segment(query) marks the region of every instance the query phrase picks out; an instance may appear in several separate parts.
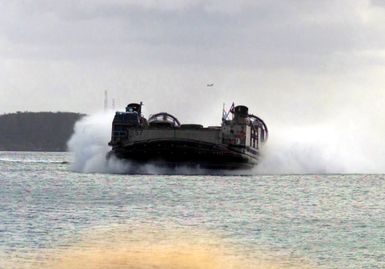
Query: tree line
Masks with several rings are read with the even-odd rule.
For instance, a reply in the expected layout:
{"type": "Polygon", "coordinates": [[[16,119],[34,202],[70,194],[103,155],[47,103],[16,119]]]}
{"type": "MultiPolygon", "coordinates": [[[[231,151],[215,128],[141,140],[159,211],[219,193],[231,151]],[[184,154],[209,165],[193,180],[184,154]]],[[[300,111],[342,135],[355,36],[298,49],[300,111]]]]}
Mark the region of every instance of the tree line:
{"type": "Polygon", "coordinates": [[[67,112],[18,112],[15,113],[0,115],[0,151],[66,151],[66,144],[73,132],[75,123],[82,117],[85,116],[83,114],[67,112]]]}

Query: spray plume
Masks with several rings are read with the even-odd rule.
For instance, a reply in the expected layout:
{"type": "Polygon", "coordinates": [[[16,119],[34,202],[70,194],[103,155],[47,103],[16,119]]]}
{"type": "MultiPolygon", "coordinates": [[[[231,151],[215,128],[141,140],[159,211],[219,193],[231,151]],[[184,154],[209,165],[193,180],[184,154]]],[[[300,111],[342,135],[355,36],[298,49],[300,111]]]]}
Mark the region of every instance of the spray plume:
{"type": "MultiPolygon", "coordinates": [[[[289,174],[294,173],[298,174],[309,173],[319,174],[328,173],[385,173],[385,143],[381,140],[385,129],[381,114],[375,114],[372,110],[368,110],[369,106],[380,107],[377,100],[369,99],[365,104],[361,104],[367,111],[362,112],[357,109],[357,105],[353,106],[343,105],[334,113],[332,119],[330,116],[311,124],[283,124],[277,121],[267,121],[270,131],[270,136],[269,140],[263,149],[260,163],[253,171],[237,171],[233,172],[215,171],[216,174],[224,174],[228,175],[237,174],[289,174]]],[[[193,169],[182,167],[175,170],[163,169],[149,165],[145,165],[141,167],[132,167],[130,163],[113,158],[107,159],[106,155],[110,149],[107,144],[110,139],[111,125],[114,112],[97,113],[83,118],[76,124],[73,136],[68,143],[69,150],[73,152],[74,158],[72,169],[79,172],[130,173],[161,174],[204,174],[213,172],[200,169],[193,169]]]]}

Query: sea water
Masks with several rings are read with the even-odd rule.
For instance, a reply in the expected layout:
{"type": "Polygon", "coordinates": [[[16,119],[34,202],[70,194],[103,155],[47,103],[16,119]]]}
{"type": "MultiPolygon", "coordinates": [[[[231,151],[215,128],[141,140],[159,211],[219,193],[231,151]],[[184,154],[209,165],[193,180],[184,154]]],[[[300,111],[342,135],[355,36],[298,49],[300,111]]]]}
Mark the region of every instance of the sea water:
{"type": "Polygon", "coordinates": [[[128,175],[72,172],[70,168],[71,156],[66,153],[36,153],[0,152],[0,268],[235,268],[385,268],[385,176],[380,174],[290,175],[217,176],[203,175],[128,175]]]}

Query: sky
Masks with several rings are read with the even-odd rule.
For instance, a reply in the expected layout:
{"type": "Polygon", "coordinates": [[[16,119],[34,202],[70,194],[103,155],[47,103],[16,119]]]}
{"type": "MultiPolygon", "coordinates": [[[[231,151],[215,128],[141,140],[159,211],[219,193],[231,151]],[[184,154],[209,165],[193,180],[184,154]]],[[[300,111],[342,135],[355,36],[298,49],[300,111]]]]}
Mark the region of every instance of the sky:
{"type": "Polygon", "coordinates": [[[352,114],[360,116],[363,122],[368,117],[377,124],[381,124],[385,100],[385,1],[377,0],[294,0],[290,1],[272,0],[163,0],[70,0],[64,1],[42,0],[0,0],[0,113],[23,111],[70,111],[88,113],[103,110],[104,91],[108,90],[109,97],[115,99],[117,108],[122,109],[127,103],[143,101],[146,115],[166,110],[185,122],[216,124],[220,121],[223,103],[228,106],[233,102],[249,106],[252,113],[259,115],[269,122],[284,124],[302,124],[317,123],[337,117],[345,118],[352,114]],[[207,83],[214,83],[214,87],[207,87],[207,83]]]}

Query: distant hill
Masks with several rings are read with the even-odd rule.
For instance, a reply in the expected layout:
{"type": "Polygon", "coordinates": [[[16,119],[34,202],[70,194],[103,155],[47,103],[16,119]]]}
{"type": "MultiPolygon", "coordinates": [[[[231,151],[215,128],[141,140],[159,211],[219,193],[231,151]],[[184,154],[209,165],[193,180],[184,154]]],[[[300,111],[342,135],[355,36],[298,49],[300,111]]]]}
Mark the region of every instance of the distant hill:
{"type": "Polygon", "coordinates": [[[16,113],[0,115],[0,151],[66,151],[66,143],[71,136],[73,132],[75,122],[79,120],[83,115],[78,113],[60,112],[18,112],[16,113]]]}

